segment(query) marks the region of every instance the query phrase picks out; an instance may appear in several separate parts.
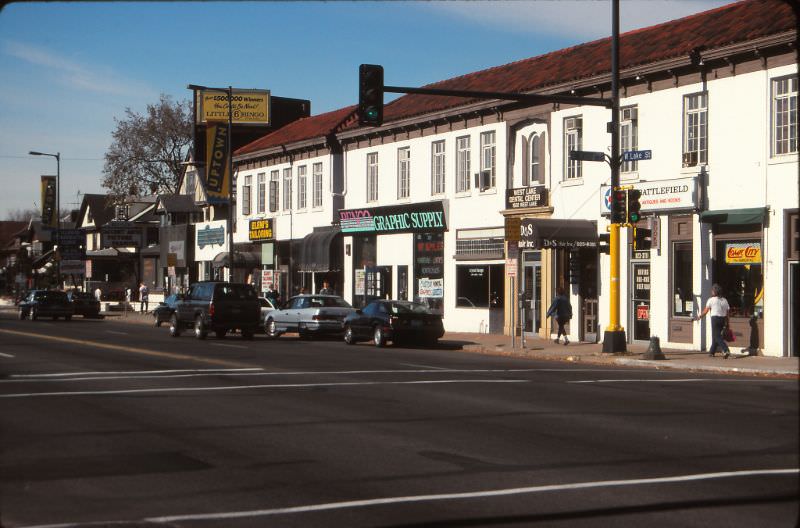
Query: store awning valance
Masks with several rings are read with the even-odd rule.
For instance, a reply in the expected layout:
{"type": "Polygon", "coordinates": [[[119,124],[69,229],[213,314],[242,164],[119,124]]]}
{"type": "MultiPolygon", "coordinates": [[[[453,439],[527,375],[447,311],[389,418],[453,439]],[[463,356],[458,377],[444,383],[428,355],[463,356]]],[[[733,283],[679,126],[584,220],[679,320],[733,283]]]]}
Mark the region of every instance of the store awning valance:
{"type": "Polygon", "coordinates": [[[521,232],[519,247],[523,249],[556,249],[563,248],[567,249],[592,248],[596,247],[598,239],[597,226],[594,221],[538,218],[526,218],[521,220],[521,232]]]}
{"type": "MultiPolygon", "coordinates": [[[[234,254],[234,267],[247,269],[261,267],[261,253],[244,251],[236,251],[234,254]]],[[[228,252],[220,252],[213,258],[212,266],[215,268],[229,267],[230,258],[228,252]]]]}
{"type": "Polygon", "coordinates": [[[342,233],[338,228],[330,227],[326,227],[317,230],[304,237],[298,267],[298,271],[309,272],[320,272],[337,271],[338,266],[335,265],[335,260],[331,258],[331,247],[335,237],[342,233]]]}
{"type": "Polygon", "coordinates": [[[700,213],[700,221],[704,223],[735,225],[762,224],[768,211],[768,207],[761,207],[757,208],[734,209],[724,210],[718,210],[704,211],[700,213]]]}

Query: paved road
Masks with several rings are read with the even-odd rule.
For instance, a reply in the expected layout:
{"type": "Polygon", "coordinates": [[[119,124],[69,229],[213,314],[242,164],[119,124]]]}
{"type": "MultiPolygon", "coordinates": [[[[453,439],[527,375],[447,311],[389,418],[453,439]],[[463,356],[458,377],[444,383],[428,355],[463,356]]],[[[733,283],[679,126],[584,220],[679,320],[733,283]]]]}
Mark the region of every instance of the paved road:
{"type": "Polygon", "coordinates": [[[798,387],[796,381],[561,364],[467,354],[451,349],[349,347],[337,341],[265,340],[169,338],[167,330],[100,320],[16,321],[5,313],[0,322],[0,523],[3,527],[107,525],[221,527],[266,526],[657,526],[795,526],[798,518],[798,387]]]}

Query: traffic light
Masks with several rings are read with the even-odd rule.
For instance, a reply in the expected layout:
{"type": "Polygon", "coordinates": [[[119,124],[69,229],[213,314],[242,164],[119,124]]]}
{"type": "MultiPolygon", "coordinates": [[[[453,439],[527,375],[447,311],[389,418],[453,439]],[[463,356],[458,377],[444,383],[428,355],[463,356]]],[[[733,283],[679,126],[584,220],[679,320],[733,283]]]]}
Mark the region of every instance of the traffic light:
{"type": "Polygon", "coordinates": [[[639,189],[628,189],[627,206],[627,223],[632,224],[636,224],[641,219],[641,215],[640,211],[641,207],[640,200],[642,193],[639,189]]]}
{"type": "Polygon", "coordinates": [[[571,251],[569,259],[569,283],[574,285],[579,284],[580,280],[580,262],[579,253],[576,251],[571,251]]]}
{"type": "Polygon", "coordinates": [[[361,64],[359,68],[359,103],[358,108],[359,124],[363,126],[380,126],[383,122],[383,102],[384,74],[383,67],[379,65],[361,64]]]}
{"type": "Polygon", "coordinates": [[[611,224],[624,224],[627,219],[627,190],[616,189],[611,192],[611,224]]]}
{"type": "Polygon", "coordinates": [[[647,250],[651,249],[652,239],[652,229],[640,228],[634,227],[633,232],[633,248],[636,250],[647,250]]]}

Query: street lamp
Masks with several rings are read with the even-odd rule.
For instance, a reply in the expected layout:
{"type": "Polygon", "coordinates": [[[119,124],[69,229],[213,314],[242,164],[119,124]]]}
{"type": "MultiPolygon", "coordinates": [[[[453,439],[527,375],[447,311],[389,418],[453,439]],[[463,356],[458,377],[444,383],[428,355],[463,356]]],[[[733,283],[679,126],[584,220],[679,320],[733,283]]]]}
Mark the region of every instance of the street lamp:
{"type": "Polygon", "coordinates": [[[228,182],[228,198],[229,204],[228,219],[228,236],[230,275],[229,280],[233,281],[234,269],[234,255],[235,257],[233,238],[234,212],[233,189],[233,173],[232,150],[232,87],[222,88],[215,88],[192,84],[188,84],[186,88],[195,91],[221,91],[227,94],[228,111],[227,130],[227,146],[228,170],[229,175],[228,182]]]}
{"type": "MultiPolygon", "coordinates": [[[[61,217],[60,208],[60,153],[54,153],[56,154],[33,151],[29,151],[29,155],[36,156],[47,156],[54,157],[57,162],[56,187],[57,189],[56,197],[57,201],[56,208],[57,219],[56,236],[56,248],[59,248],[60,244],[61,217]]],[[[57,281],[60,289],[61,285],[61,262],[60,258],[57,258],[57,281]]]]}

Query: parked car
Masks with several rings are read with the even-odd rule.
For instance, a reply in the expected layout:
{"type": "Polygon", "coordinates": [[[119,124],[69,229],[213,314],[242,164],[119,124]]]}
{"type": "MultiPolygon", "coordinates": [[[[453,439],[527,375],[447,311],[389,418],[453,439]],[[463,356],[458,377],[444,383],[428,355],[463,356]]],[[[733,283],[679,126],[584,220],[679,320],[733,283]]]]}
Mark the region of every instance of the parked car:
{"type": "Polygon", "coordinates": [[[100,317],[100,303],[91,292],[70,291],[67,295],[74,308],[74,315],[81,315],[85,318],[91,317],[96,318],[100,317]]]}
{"type": "Polygon", "coordinates": [[[260,319],[262,326],[266,320],[267,315],[271,312],[278,308],[273,300],[269,298],[263,297],[257,297],[260,305],[260,319]]]}
{"type": "Polygon", "coordinates": [[[255,291],[251,285],[238,283],[205,281],[191,285],[188,293],[179,297],[170,320],[170,334],[174,337],[178,337],[183,329],[193,328],[197,339],[205,339],[209,331],[213,331],[218,338],[224,338],[228,331],[239,330],[244,339],[252,339],[255,331],[259,325],[260,305],[255,291]]]}
{"type": "Polygon", "coordinates": [[[424,304],[408,301],[386,300],[374,300],[364,307],[347,316],[344,321],[344,339],[346,343],[353,344],[361,340],[372,340],[375,345],[379,347],[385,346],[388,340],[394,343],[419,343],[431,345],[435,344],[444,334],[441,314],[434,313],[424,304]]]}
{"type": "Polygon", "coordinates": [[[159,304],[153,311],[153,315],[155,320],[155,326],[160,327],[162,323],[169,322],[175,310],[179,298],[178,294],[173,294],[168,296],[162,301],[159,304]]]}
{"type": "Polygon", "coordinates": [[[286,332],[298,332],[301,338],[307,338],[313,335],[332,334],[342,334],[342,323],[345,317],[354,311],[354,308],[341,297],[333,295],[302,294],[289,299],[283,308],[274,310],[268,313],[264,324],[265,332],[269,338],[276,338],[286,332]]]}
{"type": "Polygon", "coordinates": [[[55,320],[63,316],[68,322],[74,314],[74,308],[69,298],[65,292],[53,290],[32,290],[25,299],[19,303],[19,319],[24,319],[28,318],[35,320],[41,317],[51,317],[55,320]]]}

